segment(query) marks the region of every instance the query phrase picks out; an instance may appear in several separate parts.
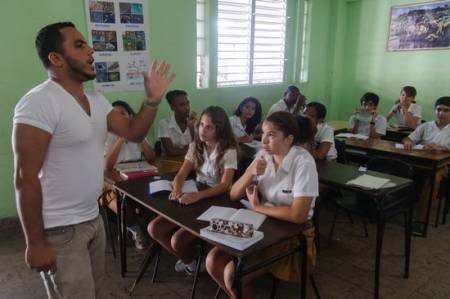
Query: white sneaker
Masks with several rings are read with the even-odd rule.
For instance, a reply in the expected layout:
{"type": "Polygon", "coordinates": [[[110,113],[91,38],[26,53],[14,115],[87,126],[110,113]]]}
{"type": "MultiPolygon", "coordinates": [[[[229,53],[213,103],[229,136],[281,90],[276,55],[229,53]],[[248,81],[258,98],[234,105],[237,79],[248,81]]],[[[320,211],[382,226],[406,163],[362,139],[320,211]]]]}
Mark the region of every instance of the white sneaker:
{"type": "MultiPolygon", "coordinates": [[[[184,263],[180,260],[179,259],[176,263],[174,268],[176,272],[184,272],[190,276],[192,276],[195,274],[196,268],[196,260],[193,260],[191,263],[187,264],[184,263]]],[[[205,267],[204,263],[201,263],[200,270],[200,272],[204,272],[205,271],[205,267]]]]}
{"type": "Polygon", "coordinates": [[[134,225],[130,227],[127,227],[127,231],[131,234],[133,240],[136,248],[140,250],[142,250],[146,248],[147,247],[146,245],[145,238],[142,231],[138,225],[134,225]]]}

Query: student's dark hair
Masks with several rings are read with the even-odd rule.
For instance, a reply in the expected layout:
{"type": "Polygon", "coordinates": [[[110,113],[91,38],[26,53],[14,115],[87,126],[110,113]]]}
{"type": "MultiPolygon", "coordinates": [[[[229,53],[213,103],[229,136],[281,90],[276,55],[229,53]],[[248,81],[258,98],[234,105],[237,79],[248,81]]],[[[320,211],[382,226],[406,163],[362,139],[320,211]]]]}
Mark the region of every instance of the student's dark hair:
{"type": "Polygon", "coordinates": [[[172,105],[175,98],[176,98],[181,95],[186,96],[188,96],[187,92],[183,90],[172,90],[168,92],[167,91],[166,98],[167,100],[170,105],[172,105]]]}
{"type": "Polygon", "coordinates": [[[199,133],[199,126],[203,115],[207,115],[211,120],[215,126],[216,132],[217,151],[217,155],[214,166],[216,173],[221,174],[223,173],[224,169],[221,169],[221,161],[224,156],[226,150],[233,148],[238,151],[238,145],[231,127],[228,116],[225,111],[221,107],[217,106],[208,106],[202,113],[197,124],[196,132],[194,138],[195,145],[194,162],[194,166],[196,169],[202,165],[204,161],[203,152],[204,154],[204,147],[205,143],[200,140],[199,133]]]}
{"type": "Polygon", "coordinates": [[[298,87],[294,85],[291,85],[286,88],[286,93],[287,91],[294,92],[300,92],[299,88],[298,87]]]}
{"type": "Polygon", "coordinates": [[[450,107],[450,96],[443,96],[445,97],[441,97],[436,100],[435,105],[435,109],[438,105],[442,105],[450,107]]]}
{"type": "Polygon", "coordinates": [[[135,111],[132,108],[127,102],[120,100],[116,100],[118,101],[114,101],[112,104],[113,107],[121,107],[125,109],[129,115],[134,116],[136,115],[135,111]]]}
{"type": "Polygon", "coordinates": [[[311,102],[306,105],[307,108],[314,108],[316,112],[318,120],[319,119],[325,119],[327,112],[325,105],[319,102],[311,102]]]}
{"type": "Polygon", "coordinates": [[[261,105],[258,99],[254,97],[246,97],[241,101],[236,110],[234,114],[237,116],[241,116],[241,110],[243,106],[250,102],[254,103],[256,107],[254,115],[248,120],[247,121],[246,128],[245,130],[247,134],[253,134],[257,126],[261,121],[262,114],[262,110],[261,105]]]}
{"type": "Polygon", "coordinates": [[[293,144],[299,143],[298,142],[298,138],[299,132],[298,125],[295,118],[291,113],[284,111],[279,111],[271,114],[265,119],[266,122],[270,122],[276,126],[280,131],[282,131],[284,136],[286,137],[290,135],[294,136],[293,140],[293,144]]]}
{"type": "Polygon", "coordinates": [[[299,129],[298,138],[298,143],[303,144],[303,143],[312,142],[317,131],[317,129],[312,119],[306,116],[297,115],[296,117],[296,121],[299,129]]]}
{"type": "Polygon", "coordinates": [[[360,101],[361,105],[363,102],[370,102],[374,104],[376,106],[378,106],[379,100],[379,96],[376,94],[371,92],[367,92],[361,97],[360,101]]]}
{"type": "Polygon", "coordinates": [[[63,50],[62,45],[64,38],[60,30],[64,28],[69,27],[75,28],[75,25],[71,22],[60,22],[56,23],[50,24],[41,29],[37,34],[35,40],[35,46],[39,57],[43,64],[45,68],[48,68],[51,64],[48,58],[49,53],[54,52],[62,54],[63,50]]]}
{"type": "Polygon", "coordinates": [[[411,97],[416,98],[414,97],[418,94],[417,93],[416,89],[412,86],[404,86],[402,89],[408,97],[411,97]]]}

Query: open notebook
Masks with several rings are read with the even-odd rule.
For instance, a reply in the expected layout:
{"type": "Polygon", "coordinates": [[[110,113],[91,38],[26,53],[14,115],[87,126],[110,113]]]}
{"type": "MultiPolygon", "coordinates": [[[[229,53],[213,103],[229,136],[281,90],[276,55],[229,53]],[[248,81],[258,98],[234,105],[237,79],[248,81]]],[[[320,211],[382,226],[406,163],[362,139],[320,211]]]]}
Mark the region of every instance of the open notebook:
{"type": "Polygon", "coordinates": [[[365,174],[363,174],[354,179],[347,182],[346,184],[355,186],[360,187],[366,189],[378,189],[391,186],[390,181],[389,179],[377,177],[371,175],[365,174]]]}
{"type": "MultiPolygon", "coordinates": [[[[171,192],[172,190],[171,182],[168,180],[158,180],[149,183],[149,193],[152,194],[160,192],[171,192]]],[[[182,193],[191,193],[198,192],[198,189],[195,181],[193,180],[188,180],[184,182],[182,189],[182,193]]]]}

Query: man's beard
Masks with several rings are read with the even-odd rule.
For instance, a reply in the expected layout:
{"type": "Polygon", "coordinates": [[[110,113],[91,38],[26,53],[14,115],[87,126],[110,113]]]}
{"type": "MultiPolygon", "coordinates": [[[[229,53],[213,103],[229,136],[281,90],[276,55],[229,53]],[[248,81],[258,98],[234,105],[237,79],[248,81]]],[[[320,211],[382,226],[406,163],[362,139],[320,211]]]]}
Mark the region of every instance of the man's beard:
{"type": "Polygon", "coordinates": [[[89,74],[83,71],[83,67],[81,63],[67,56],[64,57],[67,62],[69,66],[69,71],[72,76],[78,79],[83,82],[89,81],[95,79],[96,75],[94,74],[89,74]]]}

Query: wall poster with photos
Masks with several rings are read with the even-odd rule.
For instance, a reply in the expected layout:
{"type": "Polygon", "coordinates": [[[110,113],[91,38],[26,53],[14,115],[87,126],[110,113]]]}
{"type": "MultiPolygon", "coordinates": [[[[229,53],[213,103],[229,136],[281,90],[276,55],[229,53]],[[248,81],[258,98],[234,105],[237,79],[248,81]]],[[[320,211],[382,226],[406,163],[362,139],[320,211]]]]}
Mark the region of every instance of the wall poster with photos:
{"type": "Polygon", "coordinates": [[[96,77],[94,81],[94,88],[99,91],[144,90],[142,73],[148,69],[150,57],[149,49],[148,10],[147,0],[104,0],[100,1],[90,0],[85,0],[85,4],[87,24],[89,40],[94,50],[96,77]]]}
{"type": "Polygon", "coordinates": [[[407,5],[395,6],[391,6],[391,13],[389,35],[387,45],[387,51],[394,51],[431,49],[450,49],[450,0],[438,0],[440,1],[427,2],[407,5]]]}

